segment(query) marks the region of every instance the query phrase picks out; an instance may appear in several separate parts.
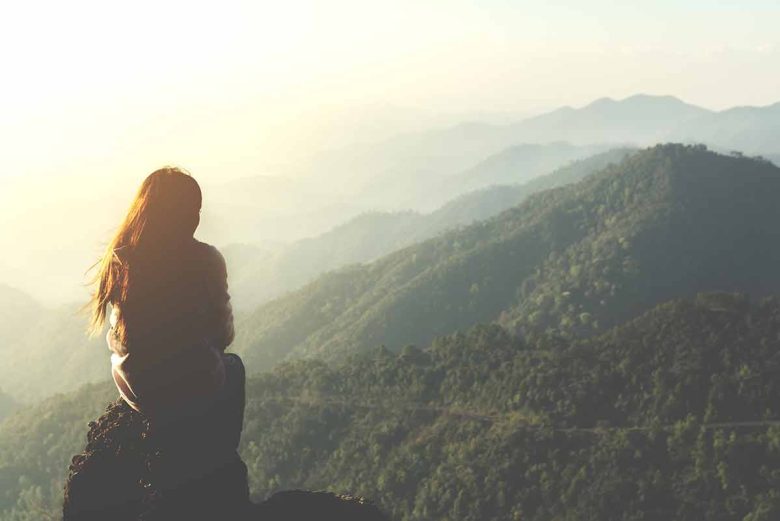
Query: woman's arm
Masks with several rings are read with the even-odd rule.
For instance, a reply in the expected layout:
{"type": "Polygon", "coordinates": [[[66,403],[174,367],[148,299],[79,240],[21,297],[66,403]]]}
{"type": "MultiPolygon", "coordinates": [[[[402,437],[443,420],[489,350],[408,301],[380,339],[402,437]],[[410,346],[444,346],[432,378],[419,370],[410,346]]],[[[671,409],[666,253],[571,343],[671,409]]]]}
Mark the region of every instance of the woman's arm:
{"type": "Polygon", "coordinates": [[[228,292],[227,271],[225,260],[220,252],[211,245],[211,265],[208,289],[214,315],[214,332],[215,340],[219,349],[224,350],[234,340],[234,332],[232,306],[230,300],[230,296],[228,292]]]}

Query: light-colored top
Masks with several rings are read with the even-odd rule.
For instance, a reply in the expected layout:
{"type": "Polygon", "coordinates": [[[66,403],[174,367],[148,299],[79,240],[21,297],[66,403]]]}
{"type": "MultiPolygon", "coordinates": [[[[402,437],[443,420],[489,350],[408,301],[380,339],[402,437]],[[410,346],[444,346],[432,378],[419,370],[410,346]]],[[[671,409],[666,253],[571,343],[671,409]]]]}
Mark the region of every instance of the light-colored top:
{"type": "Polygon", "coordinates": [[[192,316],[184,315],[181,319],[191,322],[179,330],[196,333],[191,339],[187,334],[179,346],[169,340],[159,343],[150,341],[141,346],[124,346],[114,333],[121,312],[122,302],[113,304],[109,320],[110,327],[106,337],[111,356],[112,377],[121,396],[131,407],[147,415],[168,414],[172,411],[183,411],[190,405],[196,405],[214,394],[224,385],[225,373],[222,354],[234,337],[233,317],[227,283],[227,273],[224,259],[217,249],[210,245],[195,240],[193,244],[193,259],[186,260],[203,267],[195,273],[203,274],[198,283],[203,289],[198,313],[192,316]]]}

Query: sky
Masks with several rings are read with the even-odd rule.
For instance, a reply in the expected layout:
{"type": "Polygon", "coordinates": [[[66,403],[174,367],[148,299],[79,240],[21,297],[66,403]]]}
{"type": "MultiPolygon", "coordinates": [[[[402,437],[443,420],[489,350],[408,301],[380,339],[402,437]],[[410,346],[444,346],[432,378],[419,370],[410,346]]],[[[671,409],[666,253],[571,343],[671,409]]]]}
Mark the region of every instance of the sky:
{"type": "Polygon", "coordinates": [[[582,105],[600,96],[625,97],[639,92],[674,95],[709,108],[771,104],[780,98],[780,3],[764,1],[712,2],[558,1],[341,1],[141,1],[129,3],[76,0],[68,2],[34,0],[26,2],[3,2],[0,8],[0,63],[4,79],[0,84],[0,141],[4,149],[0,162],[0,175],[119,176],[169,163],[185,164],[209,178],[238,177],[272,169],[292,154],[346,143],[367,126],[359,117],[388,121],[388,133],[420,121],[440,122],[489,114],[529,114],[563,105],[582,105]]]}
{"type": "Polygon", "coordinates": [[[319,151],[467,121],[507,122],[565,105],[581,106],[604,96],[620,99],[639,93],[673,95],[691,103],[718,110],[737,105],[765,105],[780,101],[780,1],[743,0],[739,2],[674,1],[388,0],[184,1],[0,0],[0,252],[0,280],[38,282],[39,295],[57,285],[42,276],[52,271],[51,252],[72,257],[57,276],[72,277],[71,268],[98,254],[144,176],[164,164],[187,167],[203,185],[256,175],[289,175],[289,165],[319,151]]]}

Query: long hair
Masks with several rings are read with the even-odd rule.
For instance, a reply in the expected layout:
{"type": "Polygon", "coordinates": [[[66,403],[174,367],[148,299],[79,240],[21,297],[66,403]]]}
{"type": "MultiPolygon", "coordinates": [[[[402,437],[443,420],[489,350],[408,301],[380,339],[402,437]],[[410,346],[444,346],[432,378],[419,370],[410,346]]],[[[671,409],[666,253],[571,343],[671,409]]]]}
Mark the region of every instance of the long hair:
{"type": "Polygon", "coordinates": [[[107,304],[120,305],[119,319],[115,332],[121,342],[126,344],[134,326],[140,326],[145,318],[157,316],[164,322],[165,317],[160,315],[160,309],[169,311],[174,304],[172,299],[165,299],[165,292],[170,293],[181,271],[183,247],[193,242],[193,234],[199,223],[199,214],[202,202],[202,193],[196,181],[185,171],[172,167],[165,167],[155,171],[144,180],[122,223],[109,244],[102,258],[94,265],[98,270],[92,282],[96,290],[87,306],[91,306],[90,333],[98,334],[107,319],[107,304]],[[153,308],[143,314],[144,307],[153,308]],[[160,301],[168,300],[167,304],[160,301]]]}

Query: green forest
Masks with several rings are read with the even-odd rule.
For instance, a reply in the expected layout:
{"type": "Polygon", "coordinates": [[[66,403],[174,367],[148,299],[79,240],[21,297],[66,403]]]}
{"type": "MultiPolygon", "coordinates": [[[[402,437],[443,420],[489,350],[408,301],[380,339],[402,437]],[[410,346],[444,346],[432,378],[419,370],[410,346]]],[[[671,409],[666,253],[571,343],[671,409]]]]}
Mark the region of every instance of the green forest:
{"type": "MultiPolygon", "coordinates": [[[[772,521],[780,519],[780,299],[780,204],[780,169],[763,159],[713,153],[700,145],[659,145],[632,154],[589,175],[554,184],[535,194],[518,193],[518,204],[492,217],[454,228],[364,264],[356,264],[324,274],[302,288],[265,303],[238,320],[235,346],[250,371],[241,454],[248,467],[252,497],[258,501],[277,491],[297,488],[350,493],[372,498],[393,520],[636,521],[772,521]]],[[[57,519],[68,461],[82,447],[87,426],[116,395],[113,384],[92,385],[25,407],[0,422],[0,521],[57,519]]]]}
{"type": "Polygon", "coordinates": [[[382,344],[395,350],[407,344],[426,345],[436,337],[479,324],[496,321],[521,334],[533,335],[540,331],[559,331],[563,334],[593,334],[647,310],[664,301],[708,290],[742,291],[769,294],[780,288],[780,228],[780,210],[775,199],[780,190],[780,170],[768,161],[718,155],[700,146],[660,145],[635,154],[579,182],[535,194],[519,205],[494,217],[405,248],[366,265],[356,265],[324,275],[306,287],[261,306],[241,322],[234,347],[252,371],[265,370],[282,360],[309,355],[332,357],[382,344]]]}
{"type": "MultiPolygon", "coordinates": [[[[509,519],[774,520],[780,513],[780,301],[772,297],[753,302],[742,294],[710,293],[661,305],[638,318],[594,338],[575,340],[543,335],[529,343],[492,324],[439,338],[423,349],[409,345],[397,353],[381,348],[355,355],[336,365],[317,360],[294,362],[250,379],[241,455],[249,467],[253,496],[260,500],[275,490],[295,488],[347,491],[375,498],[394,519],[509,519]]],[[[37,511],[55,512],[65,464],[82,442],[84,425],[112,395],[110,386],[88,388],[73,397],[54,399],[3,424],[0,430],[4,520],[39,519],[37,511]]]]}

